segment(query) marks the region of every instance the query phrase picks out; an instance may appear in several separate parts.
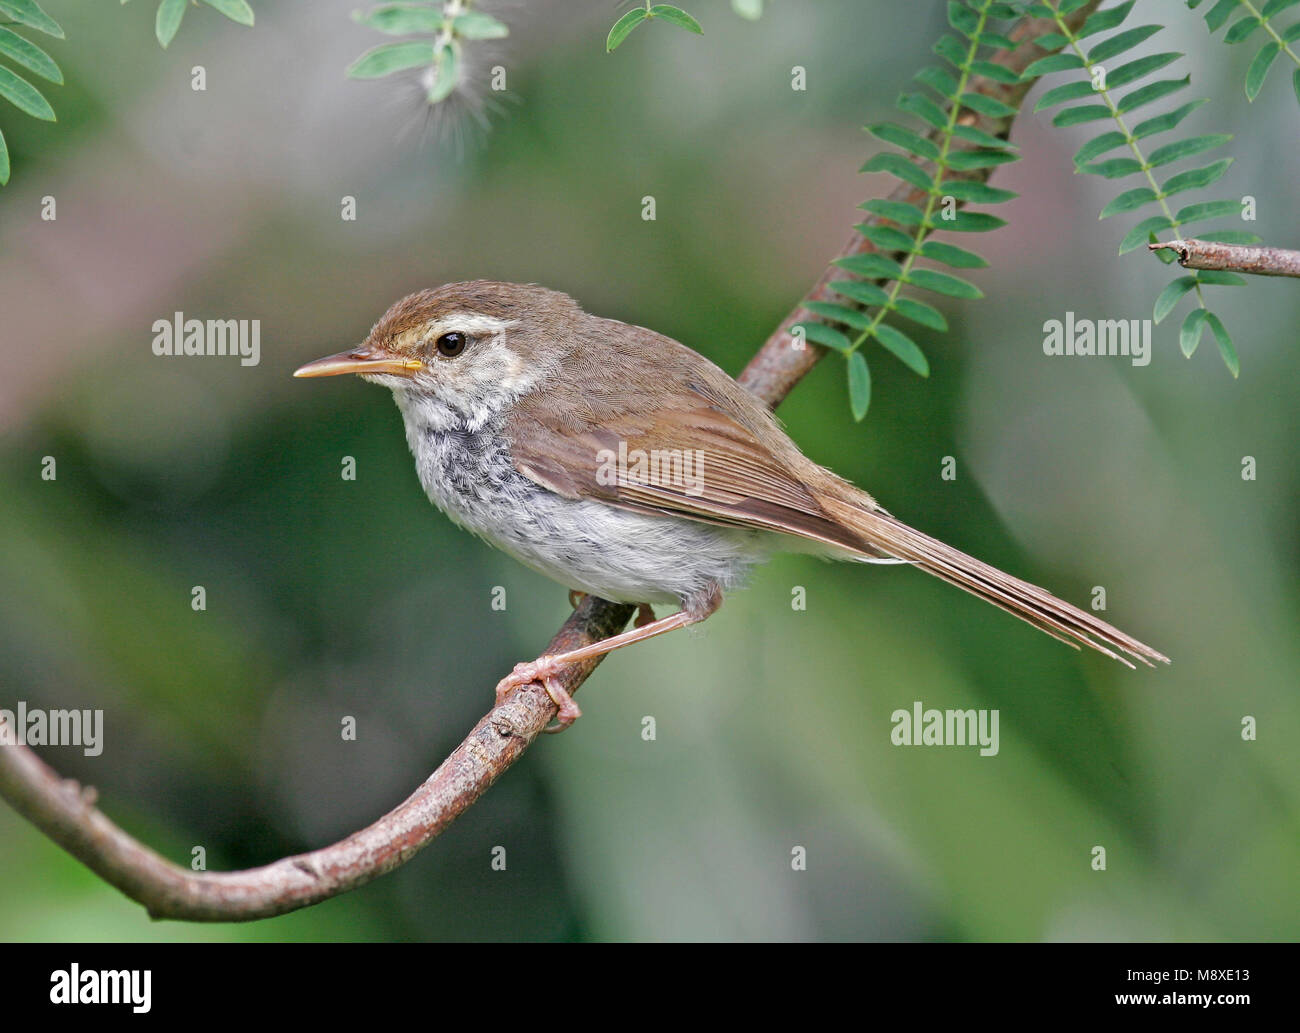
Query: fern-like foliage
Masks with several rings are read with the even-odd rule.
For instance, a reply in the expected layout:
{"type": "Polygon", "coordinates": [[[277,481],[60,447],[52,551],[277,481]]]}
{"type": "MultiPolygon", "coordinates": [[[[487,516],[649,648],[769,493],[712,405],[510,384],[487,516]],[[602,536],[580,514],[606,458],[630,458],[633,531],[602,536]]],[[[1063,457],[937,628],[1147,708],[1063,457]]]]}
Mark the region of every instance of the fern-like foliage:
{"type": "MultiPolygon", "coordinates": [[[[1300,6],[1300,0],[1218,0],[1205,12],[1205,20],[1212,35],[1235,15],[1240,15],[1228,29],[1223,40],[1230,45],[1244,42],[1254,36],[1258,41],[1257,30],[1264,30],[1264,43],[1256,53],[1248,68],[1245,81],[1245,90],[1248,100],[1253,101],[1258,94],[1268,73],[1279,55],[1285,54],[1297,67],[1293,75],[1293,85],[1298,100],[1300,100],[1300,57],[1292,46],[1300,37],[1300,20],[1283,29],[1272,24],[1272,19],[1289,9],[1300,6]]],[[[1200,6],[1203,0],[1187,0],[1188,7],[1193,10],[1200,6]]]]}
{"type": "Polygon", "coordinates": [[[373,79],[414,68],[424,69],[422,80],[428,103],[435,106],[450,97],[464,79],[464,63],[462,57],[463,42],[502,38],[509,34],[507,26],[489,14],[471,9],[470,0],[446,0],[442,3],[388,3],[354,15],[355,20],[388,35],[414,37],[379,45],[367,51],[348,67],[346,74],[354,79],[373,79]]]}
{"type": "MultiPolygon", "coordinates": [[[[1115,65],[1117,59],[1162,30],[1158,24],[1127,28],[1092,43],[1092,37],[1119,28],[1135,5],[1129,0],[1091,15],[1075,33],[1065,19],[1086,0],[1051,0],[1031,5],[1028,13],[1054,19],[1058,30],[1038,39],[1039,46],[1062,50],[1029,65],[1025,77],[1068,71],[1082,74],[1080,78],[1046,91],[1038,102],[1035,111],[1074,101],[1086,102],[1061,109],[1051,120],[1058,127],[1105,120],[1115,127],[1084,143],[1074,157],[1076,170],[1115,180],[1139,175],[1145,184],[1122,192],[1101,211],[1100,219],[1153,206],[1159,211],[1134,224],[1118,245],[1121,255],[1157,240],[1157,234],[1169,232],[1175,240],[1192,224],[1241,214],[1238,200],[1198,201],[1173,210],[1170,198],[1213,185],[1225,173],[1233,159],[1224,157],[1207,165],[1186,169],[1157,182],[1155,170],[1220,147],[1232,138],[1225,134],[1209,134],[1180,139],[1146,151],[1146,138],[1174,129],[1206,100],[1194,100],[1129,126],[1132,114],[1189,86],[1190,76],[1153,80],[1116,97],[1116,90],[1136,84],[1184,56],[1175,52],[1156,53],[1115,65]],[[1126,156],[1102,158],[1119,148],[1128,151],[1126,156]]],[[[1224,362],[1235,378],[1240,364],[1230,336],[1220,319],[1207,308],[1203,287],[1210,285],[1244,285],[1246,279],[1230,272],[1200,271],[1176,279],[1159,294],[1153,310],[1156,323],[1164,319],[1186,293],[1195,292],[1196,306],[1185,319],[1180,334],[1181,350],[1189,357],[1194,353],[1206,326],[1212,331],[1224,362]]],[[[1259,237],[1235,229],[1196,233],[1200,239],[1241,244],[1258,243],[1259,237]]],[[[1163,261],[1172,261],[1172,256],[1157,251],[1163,261]]]]}
{"type": "Polygon", "coordinates": [[[906,286],[960,299],[981,298],[982,292],[972,283],[950,273],[918,265],[920,259],[962,270],[988,265],[983,258],[967,249],[930,239],[936,231],[979,232],[1001,227],[1006,221],[990,214],[957,209],[956,202],[986,204],[1008,201],[1017,195],[961,176],[1018,159],[1008,142],[958,120],[964,110],[997,118],[1013,116],[1016,110],[996,99],[967,89],[973,75],[1012,85],[1019,80],[1015,73],[980,56],[985,48],[1014,50],[1015,44],[993,26],[1022,14],[1016,6],[991,0],[949,0],[948,21],[957,34],[944,34],[932,50],[948,64],[924,68],[915,78],[939,98],[938,102],[925,92],[901,94],[896,107],[930,127],[926,136],[893,121],[866,126],[868,133],[904,152],[880,152],[862,167],[863,172],[887,172],[923,195],[922,203],[876,198],[860,206],[881,221],[855,227],[878,251],[840,259],[835,264],[855,277],[829,284],[844,301],[806,301],[802,307],[825,320],[796,323],[791,332],[841,353],[847,362],[850,405],[855,419],[861,420],[869,409],[871,380],[863,345],[873,340],[921,376],[928,376],[929,364],[918,344],[895,323],[900,318],[940,332],[948,328],[940,310],[901,291],[906,286]]]}
{"type": "Polygon", "coordinates": [[[644,22],[652,20],[661,20],[697,34],[703,34],[703,29],[695,18],[683,10],[675,6],[666,4],[651,4],[650,0],[644,0],[644,4],[629,11],[617,20],[608,33],[606,44],[607,52],[611,52],[619,46],[635,28],[644,22]]]}
{"type": "MultiPolygon", "coordinates": [[[[64,80],[59,67],[44,50],[11,28],[0,25],[0,56],[17,66],[54,84],[61,85],[64,80]]],[[[0,63],[0,96],[31,117],[46,121],[57,121],[52,106],[36,86],[6,65],[0,63]]],[[[64,30],[33,0],[0,0],[0,16],[7,24],[32,29],[58,39],[64,39],[64,30]]],[[[11,171],[8,145],[0,129],[0,187],[8,183],[11,171]]]]}
{"type": "MultiPolygon", "coordinates": [[[[197,0],[161,0],[155,18],[155,35],[164,50],[174,38],[179,29],[185,13],[192,2],[197,3],[197,0]]],[[[254,25],[254,12],[246,0],[201,0],[206,4],[234,22],[249,27],[254,25]]],[[[129,0],[120,0],[121,4],[125,5],[129,0]]]]}

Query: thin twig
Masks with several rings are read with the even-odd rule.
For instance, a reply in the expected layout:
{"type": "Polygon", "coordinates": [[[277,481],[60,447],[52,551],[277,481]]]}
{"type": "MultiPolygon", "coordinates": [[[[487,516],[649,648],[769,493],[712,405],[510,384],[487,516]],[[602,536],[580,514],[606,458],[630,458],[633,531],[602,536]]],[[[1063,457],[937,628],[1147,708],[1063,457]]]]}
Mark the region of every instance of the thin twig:
{"type": "MultiPolygon", "coordinates": [[[[60,776],[24,745],[0,746],[0,794],[31,822],[111,884],[144,906],[152,917],[198,921],[242,921],[273,916],[313,904],[362,885],[406,862],[435,838],[519,758],[556,713],[556,705],[540,685],[530,683],[488,713],[434,773],[406,801],[368,827],[326,848],[282,859],[264,867],[232,872],[195,872],[168,861],[127,834],[94,806],[94,792],[60,776]]],[[[788,328],[807,315],[800,305],[782,322],[742,372],[739,382],[772,407],[778,405],[825,352],[813,343],[796,347],[788,328]]],[[[588,596],[567,620],[545,652],[561,653],[612,636],[624,628],[636,608],[588,596]]],[[[1018,106],[1032,83],[1003,84],[976,76],[968,88],[1018,106]]],[[[1014,50],[997,52],[991,60],[1018,73],[1048,51],[1026,42],[1014,50]]],[[[1012,119],[991,119],[966,110],[958,120],[1006,138],[1012,119]]],[[[598,658],[566,670],[559,676],[568,692],[575,692],[599,662],[598,658]]],[[[1051,19],[1023,19],[1012,32],[1013,40],[1033,39],[1051,28],[1051,19]]],[[[843,273],[831,265],[807,298],[826,298],[830,281],[843,273]]],[[[876,250],[856,232],[838,257],[876,250]]],[[[918,191],[906,185],[890,195],[895,200],[915,200],[918,191]]],[[[1070,16],[1080,24],[1099,4],[1092,0],[1070,16]]],[[[986,179],[989,169],[967,172],[969,178],[986,179]]]]}
{"type": "Polygon", "coordinates": [[[1176,251],[1179,263],[1183,267],[1196,270],[1218,270],[1267,276],[1300,277],[1300,251],[1269,247],[1229,244],[1193,239],[1148,244],[1149,250],[1171,249],[1176,251]]]}

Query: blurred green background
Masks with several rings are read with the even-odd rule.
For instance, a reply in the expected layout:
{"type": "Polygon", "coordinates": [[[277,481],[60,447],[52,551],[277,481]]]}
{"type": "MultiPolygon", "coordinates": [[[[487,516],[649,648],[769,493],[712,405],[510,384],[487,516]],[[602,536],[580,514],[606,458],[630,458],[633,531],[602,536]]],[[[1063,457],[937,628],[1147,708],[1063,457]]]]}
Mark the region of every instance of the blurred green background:
{"type": "MultiPolygon", "coordinates": [[[[389,394],[357,380],[292,381],[297,364],[357,342],[391,301],[414,289],[475,277],[537,282],[570,292],[590,310],[672,334],[735,374],[843,243],[859,203],[890,185],[855,171],[874,146],[859,129],[888,111],[944,27],[942,3],[776,1],[757,24],[737,19],[723,0],[688,3],[705,36],[650,23],[606,56],[616,3],[483,4],[513,30],[481,58],[509,70],[484,132],[466,110],[439,127],[411,81],[348,82],[341,70],[379,37],[348,19],[356,1],[258,3],[252,31],[195,7],[166,53],[153,40],[154,4],[46,3],[69,39],[49,44],[69,83],[49,92],[61,121],[49,127],[5,110],[15,177],[0,194],[0,705],[104,708],[105,752],[42,751],[61,772],[97,786],[106,813],[180,864],[201,844],[213,869],[256,865],[343,837],[399,803],[463,737],[512,663],[536,655],[568,610],[564,590],[456,529],[423,498],[389,394]],[[261,319],[262,363],[153,357],[151,323],[180,310],[193,317],[261,319]],[[342,716],[357,716],[359,741],[340,741],[342,716]],[[791,66],[807,67],[808,91],[790,89],[791,66]],[[190,587],[202,584],[209,609],[191,611],[190,587]],[[344,195],[357,198],[357,222],[339,218],[344,195]],[[40,479],[42,456],[57,458],[57,481],[40,479]],[[57,198],[57,222],[39,219],[45,195],[57,198]],[[207,68],[207,92],[189,88],[196,64],[207,68]]],[[[1145,318],[1171,271],[1141,252],[1115,258],[1122,220],[1096,221],[1117,186],[1071,173],[1069,157],[1096,127],[1057,131],[1040,115],[1015,126],[1024,159],[995,176],[1022,197],[998,210],[1011,224],[972,243],[993,263],[973,276],[989,297],[945,306],[950,334],[919,333],[934,371],[924,382],[876,348],[872,413],[852,422],[841,362],[823,362],[780,410],[807,454],[865,486],[902,519],[1083,605],[1104,585],[1110,620],[1173,657],[1170,669],[1132,672],[1099,656],[1076,654],[1004,614],[914,571],[778,558],[703,627],[613,655],[581,694],[585,717],[565,736],[544,739],[444,836],[394,875],[301,913],[249,925],[158,924],[0,805],[0,939],[1294,939],[1300,932],[1300,709],[1297,699],[1297,288],[1267,279],[1215,297],[1242,357],[1234,382],[1207,339],[1191,362],[1178,353],[1176,318],[1156,328],[1152,363],[1044,357],[1041,324],[1056,317],[1145,318]],[[890,714],[913,704],[1000,709],[1001,753],[891,746],[890,714]],[[1242,716],[1258,719],[1259,741],[1242,742],[1242,716]],[[1089,867],[1094,845],[1107,848],[1107,871],[1089,867]]],[[[1149,46],[1185,51],[1203,107],[1187,132],[1234,131],[1236,161],[1217,196],[1254,195],[1265,240],[1295,246],[1295,99],[1280,73],[1250,107],[1241,91],[1245,61],[1174,0],[1142,0],[1133,18],[1170,24],[1149,46]]]]}

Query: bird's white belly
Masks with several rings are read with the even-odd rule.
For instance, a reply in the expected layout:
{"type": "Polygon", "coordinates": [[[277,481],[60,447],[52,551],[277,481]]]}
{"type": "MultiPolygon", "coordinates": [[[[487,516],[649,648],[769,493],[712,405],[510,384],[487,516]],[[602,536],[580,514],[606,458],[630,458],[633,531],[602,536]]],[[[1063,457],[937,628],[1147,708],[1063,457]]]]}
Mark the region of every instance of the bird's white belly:
{"type": "Polygon", "coordinates": [[[644,515],[588,500],[568,499],[540,486],[515,470],[500,435],[414,425],[408,418],[406,429],[421,483],[431,500],[457,523],[562,585],[618,602],[677,603],[717,586],[725,591],[742,581],[750,566],[767,554],[761,535],[751,531],[721,527],[681,518],[644,515]]]}

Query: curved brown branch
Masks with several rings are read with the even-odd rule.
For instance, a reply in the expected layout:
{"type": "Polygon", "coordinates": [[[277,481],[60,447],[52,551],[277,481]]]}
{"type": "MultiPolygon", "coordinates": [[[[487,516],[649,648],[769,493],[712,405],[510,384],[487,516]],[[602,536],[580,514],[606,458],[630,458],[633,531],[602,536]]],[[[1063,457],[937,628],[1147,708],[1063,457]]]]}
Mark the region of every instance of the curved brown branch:
{"type": "MultiPolygon", "coordinates": [[[[486,715],[435,772],[406,801],[368,827],[332,845],[258,868],[232,872],[195,872],[168,861],[127,834],[94,806],[94,793],[59,775],[24,746],[0,746],[0,794],[31,822],[111,884],[144,906],[152,917],[200,921],[242,921],[273,916],[313,904],[362,885],[406,862],[438,835],[518,759],[555,714],[556,706],[540,685],[525,686],[486,715]]],[[[740,383],[775,408],[825,352],[813,343],[796,348],[788,327],[808,315],[798,306],[776,329],[740,375],[740,383]]],[[[587,596],[548,645],[546,653],[565,652],[610,636],[625,628],[635,608],[587,596]]],[[[969,87],[1017,107],[1032,83],[1007,85],[976,76],[969,87]]],[[[991,60],[1018,73],[1047,52],[1027,42],[1012,51],[999,52],[991,60]]],[[[1050,19],[1024,19],[1011,31],[1013,40],[1030,40],[1053,28],[1050,19]]],[[[960,120],[1005,138],[1012,119],[992,119],[967,111],[960,120]]],[[[567,690],[574,693],[599,662],[598,658],[567,670],[560,676],[567,690]]],[[[830,281],[843,273],[831,265],[807,297],[825,299],[830,281]]],[[[855,232],[838,257],[874,250],[871,244],[855,232]]],[[[1069,17],[1080,24],[1099,4],[1092,0],[1069,17]]],[[[915,201],[918,192],[907,185],[891,194],[894,199],[915,201]]],[[[967,173],[972,178],[987,178],[988,169],[967,173]]]]}
{"type": "Polygon", "coordinates": [[[1179,264],[1188,269],[1226,271],[1268,276],[1300,277],[1300,251],[1271,247],[1226,244],[1196,239],[1186,239],[1149,244],[1148,249],[1152,251],[1167,249],[1176,251],[1179,264]]]}

